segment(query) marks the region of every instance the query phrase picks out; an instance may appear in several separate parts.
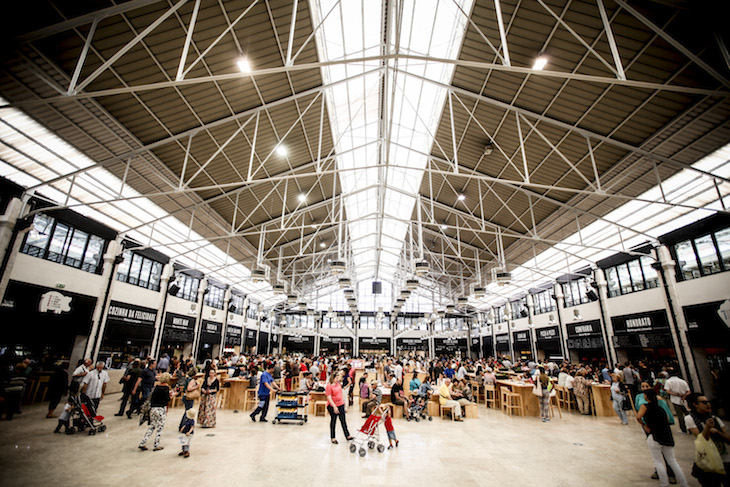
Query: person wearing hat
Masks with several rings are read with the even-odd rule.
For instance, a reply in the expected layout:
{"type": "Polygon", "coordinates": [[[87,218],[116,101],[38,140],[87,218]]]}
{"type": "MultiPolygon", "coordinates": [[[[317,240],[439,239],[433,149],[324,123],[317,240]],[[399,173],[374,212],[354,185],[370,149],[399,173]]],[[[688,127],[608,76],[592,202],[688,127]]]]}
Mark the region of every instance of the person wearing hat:
{"type": "Polygon", "coordinates": [[[186,458],[190,456],[189,449],[190,451],[190,444],[195,426],[195,418],[197,415],[197,411],[193,408],[186,410],[184,421],[182,422],[179,430],[182,435],[180,438],[180,442],[182,446],[182,451],[177,455],[186,458]]]}

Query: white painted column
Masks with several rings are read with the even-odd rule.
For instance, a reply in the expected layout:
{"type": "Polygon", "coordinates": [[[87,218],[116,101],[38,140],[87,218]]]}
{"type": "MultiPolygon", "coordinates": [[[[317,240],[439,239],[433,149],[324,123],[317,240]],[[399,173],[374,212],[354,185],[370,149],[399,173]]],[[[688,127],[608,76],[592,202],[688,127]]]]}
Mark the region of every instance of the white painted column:
{"type": "Polygon", "coordinates": [[[168,292],[169,282],[174,272],[173,265],[170,262],[163,267],[160,280],[160,294],[157,308],[158,311],[155,322],[155,327],[152,344],[150,352],[150,356],[154,357],[158,356],[161,345],[164,322],[164,316],[166,309],[166,305],[168,297],[168,292]]]}
{"type": "Polygon", "coordinates": [[[96,362],[103,337],[105,329],[107,318],[105,314],[116,280],[114,274],[117,256],[121,256],[123,249],[121,245],[121,236],[114,241],[110,241],[107,247],[107,251],[103,257],[102,283],[97,294],[97,299],[94,311],[92,317],[92,326],[83,357],[91,357],[94,362],[96,362]]]}

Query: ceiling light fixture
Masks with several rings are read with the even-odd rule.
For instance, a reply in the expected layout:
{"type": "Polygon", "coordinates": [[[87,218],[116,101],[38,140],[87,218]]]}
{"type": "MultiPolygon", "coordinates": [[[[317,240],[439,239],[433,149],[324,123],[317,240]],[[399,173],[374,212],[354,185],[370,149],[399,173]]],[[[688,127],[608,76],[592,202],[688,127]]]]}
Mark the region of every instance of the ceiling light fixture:
{"type": "Polygon", "coordinates": [[[459,202],[460,201],[464,201],[466,197],[465,196],[464,194],[459,194],[457,198],[459,202]]]}
{"type": "Polygon", "coordinates": [[[548,60],[547,56],[543,54],[541,54],[536,58],[532,67],[533,70],[543,70],[547,64],[548,60]]]}
{"type": "Polygon", "coordinates": [[[242,56],[237,59],[236,64],[241,73],[247,73],[251,71],[251,67],[249,62],[247,58],[244,56],[242,56]]]}
{"type": "Polygon", "coordinates": [[[443,224],[440,227],[441,230],[446,230],[448,228],[447,225],[443,224]]]}
{"type": "Polygon", "coordinates": [[[298,200],[301,202],[305,202],[306,200],[306,194],[302,194],[304,193],[300,194],[299,193],[298,200]]]}
{"type": "Polygon", "coordinates": [[[326,245],[325,242],[320,242],[320,248],[325,248],[326,245]]]}
{"type": "Polygon", "coordinates": [[[279,145],[276,149],[276,153],[280,156],[285,158],[288,152],[287,149],[283,145],[279,145]]]}

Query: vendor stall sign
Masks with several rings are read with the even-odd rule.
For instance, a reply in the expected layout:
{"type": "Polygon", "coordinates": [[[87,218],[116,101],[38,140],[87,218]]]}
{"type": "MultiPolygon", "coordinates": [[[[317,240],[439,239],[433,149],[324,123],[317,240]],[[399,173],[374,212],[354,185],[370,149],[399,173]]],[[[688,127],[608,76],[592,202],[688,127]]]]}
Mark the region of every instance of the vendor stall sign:
{"type": "Polygon", "coordinates": [[[154,327],[157,316],[157,310],[120,302],[116,301],[111,301],[107,314],[108,322],[118,322],[143,326],[154,327]]]}
{"type": "Polygon", "coordinates": [[[584,322],[572,323],[567,323],[568,338],[573,338],[596,336],[601,336],[601,325],[600,320],[593,320],[584,322]]]}
{"type": "Polygon", "coordinates": [[[41,295],[39,302],[38,308],[40,312],[44,313],[48,312],[57,314],[66,313],[71,311],[71,305],[72,297],[63,294],[57,291],[49,291],[41,295]]]}
{"type": "Polygon", "coordinates": [[[665,330],[669,330],[669,323],[665,309],[646,313],[633,314],[614,317],[611,318],[614,330],[614,332],[618,334],[665,330]]]}

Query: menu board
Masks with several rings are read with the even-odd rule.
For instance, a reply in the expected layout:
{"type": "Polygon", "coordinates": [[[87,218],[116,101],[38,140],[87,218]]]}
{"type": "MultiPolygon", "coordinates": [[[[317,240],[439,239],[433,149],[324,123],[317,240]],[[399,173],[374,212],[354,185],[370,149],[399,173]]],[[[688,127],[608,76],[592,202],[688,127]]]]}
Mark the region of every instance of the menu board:
{"type": "Polygon", "coordinates": [[[193,340],[196,318],[169,312],[167,314],[166,312],[163,333],[163,340],[166,340],[174,342],[192,342],[193,340]]]}
{"type": "Polygon", "coordinates": [[[362,350],[375,350],[390,351],[390,338],[384,337],[361,337],[358,339],[359,349],[362,350]]]}
{"type": "Polygon", "coordinates": [[[457,351],[461,351],[466,353],[467,349],[467,339],[447,338],[434,338],[434,351],[436,355],[447,354],[452,354],[457,351]]]}
{"type": "Polygon", "coordinates": [[[529,332],[527,331],[521,331],[517,332],[513,332],[513,342],[515,342],[515,344],[519,344],[521,345],[525,344],[529,344],[530,341],[529,336],[529,332]]]}
{"type": "Polygon", "coordinates": [[[585,337],[583,338],[568,339],[567,344],[568,348],[574,350],[604,349],[604,343],[602,337],[585,337]]]}
{"type": "Polygon", "coordinates": [[[551,326],[553,327],[548,327],[536,329],[536,333],[537,341],[538,345],[553,345],[560,342],[560,337],[559,330],[557,326],[551,326]]]}
{"type": "Polygon", "coordinates": [[[592,320],[590,321],[572,323],[568,323],[567,326],[568,338],[573,339],[583,337],[588,337],[595,336],[602,337],[601,328],[601,324],[600,320],[592,320]]]}
{"type": "Polygon", "coordinates": [[[396,346],[398,350],[426,350],[428,347],[427,341],[420,338],[396,338],[396,346]]]}
{"type": "Polygon", "coordinates": [[[618,334],[613,337],[613,343],[616,348],[672,348],[673,346],[671,335],[668,333],[663,333],[642,333],[618,334]]]}
{"type": "Polygon", "coordinates": [[[237,326],[231,325],[226,326],[226,335],[225,342],[226,346],[231,347],[236,346],[240,346],[242,342],[242,328],[237,326]]]}

